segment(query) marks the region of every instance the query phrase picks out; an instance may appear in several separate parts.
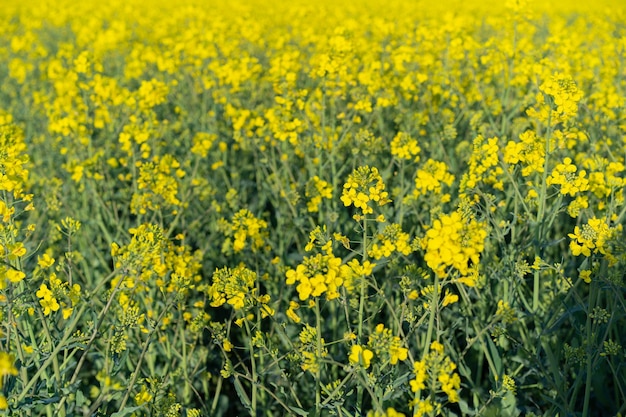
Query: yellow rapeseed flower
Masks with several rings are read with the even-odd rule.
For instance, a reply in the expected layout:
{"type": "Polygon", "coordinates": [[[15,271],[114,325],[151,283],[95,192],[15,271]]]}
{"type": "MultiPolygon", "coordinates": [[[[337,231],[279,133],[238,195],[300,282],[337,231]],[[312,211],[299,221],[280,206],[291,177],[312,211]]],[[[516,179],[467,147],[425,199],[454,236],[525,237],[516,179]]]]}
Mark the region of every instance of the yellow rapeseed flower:
{"type": "Polygon", "coordinates": [[[365,369],[369,368],[371,361],[373,358],[374,354],[370,349],[364,348],[360,345],[352,345],[350,354],[349,355],[349,360],[351,364],[356,365],[361,365],[365,369]]]}

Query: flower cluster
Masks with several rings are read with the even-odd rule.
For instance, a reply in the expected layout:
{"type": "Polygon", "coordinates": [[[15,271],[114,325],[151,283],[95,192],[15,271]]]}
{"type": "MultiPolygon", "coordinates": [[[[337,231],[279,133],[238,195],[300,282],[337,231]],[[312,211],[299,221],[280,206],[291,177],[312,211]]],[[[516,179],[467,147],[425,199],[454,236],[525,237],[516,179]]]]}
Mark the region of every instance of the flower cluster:
{"type": "Polygon", "coordinates": [[[147,81],[143,80],[137,92],[139,109],[143,111],[149,110],[165,101],[169,91],[168,86],[164,83],[154,79],[147,81]]]}
{"type": "Polygon", "coordinates": [[[363,215],[369,214],[373,213],[373,208],[371,204],[376,204],[379,206],[385,205],[391,201],[388,197],[383,181],[376,167],[363,166],[357,168],[351,173],[343,187],[341,199],[346,207],[353,205],[362,210],[363,215]]]}
{"type": "Polygon", "coordinates": [[[370,334],[367,345],[376,355],[384,360],[389,360],[390,365],[396,365],[400,361],[406,360],[408,355],[408,349],[402,346],[403,345],[400,337],[392,335],[391,329],[385,328],[384,324],[380,323],[375,327],[374,333],[370,334]]]}
{"type": "MultiPolygon", "coordinates": [[[[142,332],[149,332],[148,327],[157,317],[161,317],[160,328],[165,329],[173,322],[171,314],[167,313],[167,300],[176,300],[179,304],[178,312],[183,320],[189,323],[190,331],[197,333],[197,327],[207,321],[206,315],[203,311],[197,312],[192,320],[191,311],[197,310],[196,305],[187,307],[183,302],[193,289],[202,290],[203,286],[197,284],[202,280],[200,275],[202,251],[192,252],[190,248],[183,244],[177,244],[165,236],[162,228],[153,224],[144,224],[129,230],[132,237],[127,245],[112,244],[111,252],[116,270],[114,278],[111,282],[116,296],[116,306],[117,320],[112,328],[111,349],[119,354],[127,349],[127,342],[132,335],[133,329],[138,328],[142,332]]],[[[178,234],[175,240],[182,240],[183,236],[178,234]]]]}
{"type": "MultiPolygon", "coordinates": [[[[152,276],[156,275],[163,277],[167,271],[167,268],[163,261],[162,255],[166,247],[166,240],[164,236],[163,231],[159,226],[152,224],[143,224],[135,228],[129,230],[132,236],[129,244],[121,247],[114,242],[111,246],[111,255],[113,256],[116,268],[121,271],[127,276],[132,277],[138,276],[142,282],[148,281],[152,276]]],[[[131,279],[127,279],[127,286],[132,288],[135,284],[131,279]]]]}
{"type": "Polygon", "coordinates": [[[503,182],[502,178],[503,170],[499,165],[499,159],[498,155],[499,149],[497,137],[493,137],[486,140],[480,135],[473,140],[473,150],[469,160],[469,168],[461,180],[460,189],[462,191],[476,187],[481,183],[491,186],[495,189],[499,190],[503,190],[503,182]]]}
{"type": "Polygon", "coordinates": [[[145,214],[149,211],[155,211],[167,207],[173,207],[173,214],[176,214],[177,207],[181,206],[181,202],[178,197],[178,180],[184,176],[185,172],[180,169],[180,165],[172,155],[166,155],[162,157],[154,157],[152,161],[148,162],[138,162],[139,174],[137,185],[138,190],[133,196],[131,203],[131,212],[138,214],[145,214]]]}
{"type": "Polygon", "coordinates": [[[341,266],[342,262],[341,258],[335,257],[332,250],[332,241],[330,241],[322,248],[321,252],[311,256],[306,256],[300,264],[296,266],[296,269],[289,269],[286,273],[286,283],[289,285],[299,284],[296,287],[300,300],[304,301],[311,297],[318,297],[326,293],[326,299],[331,300],[339,297],[339,288],[343,283],[343,279],[341,266]]]}
{"type": "Polygon", "coordinates": [[[206,158],[210,149],[217,138],[216,134],[211,134],[204,132],[199,132],[192,138],[192,146],[190,150],[193,154],[197,155],[203,158],[206,158]]]}
{"type": "Polygon", "coordinates": [[[419,162],[419,155],[421,150],[416,139],[411,137],[410,135],[404,132],[398,132],[392,140],[390,145],[391,149],[391,154],[401,160],[411,160],[415,162],[419,162]]]}
{"type": "Polygon", "coordinates": [[[451,267],[457,269],[463,276],[469,273],[471,264],[478,265],[479,257],[484,248],[484,243],[487,233],[485,225],[473,219],[465,220],[460,212],[456,211],[448,215],[446,214],[440,216],[427,231],[425,236],[422,240],[422,248],[426,251],[424,259],[432,270],[442,277],[446,276],[446,268],[451,267]]]}
{"type": "Polygon", "coordinates": [[[320,361],[329,354],[325,344],[324,339],[320,337],[318,341],[318,330],[314,327],[305,324],[298,336],[298,341],[297,352],[300,358],[301,364],[301,369],[304,371],[308,371],[314,374],[320,370],[320,361]]]}
{"type": "Polygon", "coordinates": [[[393,252],[397,252],[407,256],[413,251],[408,233],[403,232],[400,225],[393,222],[392,224],[386,225],[382,231],[376,237],[377,241],[371,247],[368,252],[370,256],[377,260],[383,257],[389,257],[393,252]]]}
{"type": "MultiPolygon", "coordinates": [[[[15,365],[15,359],[13,354],[8,353],[4,352],[0,352],[0,390],[2,390],[5,379],[5,377],[10,376],[14,376],[18,375],[18,371],[15,365]]],[[[5,410],[9,407],[6,399],[3,394],[0,394],[0,410],[5,410]]]]}
{"type": "Polygon", "coordinates": [[[245,249],[247,241],[253,253],[264,247],[266,235],[267,222],[256,217],[248,209],[242,209],[234,214],[231,222],[222,221],[222,231],[226,234],[227,238],[224,242],[222,250],[226,252],[232,248],[235,253],[240,252],[245,249]]]}
{"type": "MultiPolygon", "coordinates": [[[[410,381],[411,390],[416,393],[426,390],[429,393],[424,400],[417,396],[410,404],[420,410],[432,409],[435,405],[441,405],[442,400],[438,396],[439,393],[444,393],[449,403],[455,403],[459,401],[460,379],[459,375],[455,372],[456,364],[452,362],[448,356],[444,355],[444,346],[440,343],[436,341],[431,343],[429,353],[420,361],[414,362],[414,370],[415,378],[410,381]]],[[[422,411],[422,415],[429,414],[422,411]]]]}
{"type": "Polygon", "coordinates": [[[261,312],[264,317],[269,316],[274,314],[274,310],[268,305],[270,301],[269,295],[259,295],[257,285],[257,274],[247,268],[242,264],[234,268],[225,267],[214,272],[211,285],[207,290],[207,294],[211,300],[210,306],[214,307],[218,307],[224,304],[230,304],[235,310],[239,310],[259,304],[261,312]]]}
{"type": "Polygon", "coordinates": [[[499,299],[497,306],[496,315],[504,324],[511,324],[518,320],[517,319],[515,310],[511,307],[509,303],[499,299]]]}
{"type": "Polygon", "coordinates": [[[341,272],[340,274],[343,279],[343,286],[350,292],[359,287],[362,279],[365,279],[372,274],[373,270],[376,266],[376,264],[366,260],[366,261],[361,262],[357,259],[352,259],[341,266],[341,272]]]}
{"type": "Polygon", "coordinates": [[[357,344],[351,346],[350,353],[348,357],[350,364],[362,366],[365,369],[369,368],[372,360],[375,354],[369,349],[357,344]]]}
{"type": "Polygon", "coordinates": [[[539,88],[541,92],[537,94],[537,100],[538,108],[531,108],[526,112],[529,116],[537,119],[546,124],[550,123],[555,124],[564,122],[576,116],[578,109],[578,103],[582,97],[582,92],[577,88],[576,84],[570,76],[561,73],[557,73],[542,83],[539,88]],[[550,97],[551,103],[546,103],[545,97],[550,97]]]}
{"type": "MultiPolygon", "coordinates": [[[[603,199],[611,195],[616,189],[620,189],[626,185],[626,178],[623,177],[623,173],[626,169],[623,163],[619,162],[610,162],[605,158],[586,158],[583,162],[583,166],[589,169],[590,173],[588,178],[589,182],[589,189],[598,199],[603,199]]],[[[615,193],[615,198],[623,201],[623,195],[620,193],[615,193]]]]}
{"type": "Polygon", "coordinates": [[[532,130],[527,130],[519,135],[520,142],[513,141],[509,141],[503,150],[504,158],[504,162],[510,165],[514,165],[519,163],[523,164],[521,172],[525,178],[533,173],[541,173],[544,171],[545,153],[545,145],[542,138],[537,137],[536,133],[532,130]]]}
{"type": "MultiPolygon", "coordinates": [[[[124,124],[118,136],[118,141],[120,145],[120,149],[129,157],[133,157],[137,155],[144,159],[149,159],[152,150],[151,143],[152,138],[157,134],[158,122],[150,119],[145,119],[134,114],[129,117],[128,123],[124,124]]],[[[123,166],[127,166],[130,162],[125,158],[121,157],[116,160],[108,160],[109,164],[116,166],[118,163],[123,166]]]]}
{"type": "Polygon", "coordinates": [[[29,211],[34,209],[32,202],[33,194],[25,194],[25,187],[28,180],[28,171],[25,166],[28,161],[28,157],[25,152],[26,148],[23,133],[12,122],[12,116],[0,113],[0,241],[0,249],[4,262],[0,267],[0,290],[6,288],[7,283],[16,284],[25,279],[26,275],[21,266],[21,260],[29,252],[19,237],[21,230],[30,231],[34,230],[34,225],[25,226],[22,230],[21,221],[16,221],[17,214],[22,211],[29,211]]]}
{"type": "Polygon", "coordinates": [[[305,194],[309,199],[307,203],[307,210],[310,212],[318,212],[323,199],[328,199],[332,198],[332,187],[327,181],[321,180],[318,176],[314,176],[307,184],[305,194]]]}
{"type": "Polygon", "coordinates": [[[436,161],[432,159],[428,159],[421,168],[417,170],[415,177],[415,188],[412,195],[416,198],[425,195],[434,195],[439,196],[441,202],[446,202],[450,200],[450,195],[446,193],[442,195],[443,185],[450,187],[454,181],[455,177],[448,171],[448,167],[445,162],[436,161]]]}
{"type": "Polygon", "coordinates": [[[576,175],[577,167],[572,162],[571,158],[565,157],[562,163],[558,164],[547,179],[546,182],[549,185],[560,185],[560,193],[563,195],[569,195],[573,197],[580,193],[589,189],[589,182],[586,176],[586,170],[581,170],[576,175]]]}
{"type": "Polygon", "coordinates": [[[374,332],[369,336],[368,341],[366,345],[352,344],[348,358],[350,364],[362,366],[365,370],[369,368],[373,359],[376,357],[383,365],[387,364],[396,365],[400,361],[406,360],[408,356],[408,349],[402,346],[403,345],[400,337],[392,335],[391,329],[385,328],[384,324],[379,323],[376,327],[374,332]]]}
{"type": "Polygon", "coordinates": [[[617,231],[621,230],[621,225],[616,227],[611,227],[604,220],[593,217],[581,226],[575,226],[574,233],[567,234],[570,238],[570,248],[574,256],[578,256],[582,255],[589,258],[593,253],[599,253],[608,258],[611,262],[615,260],[610,251],[610,240],[615,237],[617,231]]]}
{"type": "Polygon", "coordinates": [[[26,153],[26,147],[23,134],[12,122],[12,117],[9,116],[1,118],[0,122],[0,148],[3,150],[0,153],[0,191],[5,191],[13,194],[14,198],[17,200],[33,197],[24,194],[24,188],[28,179],[28,171],[25,166],[29,159],[26,153]]]}
{"type": "MultiPolygon", "coordinates": [[[[202,259],[203,255],[202,251],[198,250],[193,251],[189,246],[181,244],[176,244],[172,241],[168,240],[163,255],[163,261],[167,268],[168,272],[167,276],[160,276],[156,278],[156,285],[167,293],[172,293],[185,295],[197,285],[202,279],[200,272],[202,268],[202,259]]],[[[176,238],[181,239],[180,234],[176,238]]]]}
{"type": "Polygon", "coordinates": [[[71,285],[67,282],[63,282],[53,271],[48,278],[48,284],[42,283],[36,293],[45,316],[47,316],[61,309],[62,313],[64,319],[68,319],[72,313],[73,310],[80,300],[81,290],[81,286],[76,283],[71,285]]]}
{"type": "Polygon", "coordinates": [[[579,143],[587,142],[589,138],[585,132],[576,127],[568,127],[564,130],[557,128],[552,131],[552,136],[550,142],[550,149],[563,149],[572,150],[576,148],[579,143]]]}
{"type": "Polygon", "coordinates": [[[577,195],[573,200],[569,202],[567,209],[568,214],[573,218],[577,218],[582,210],[589,207],[589,203],[588,199],[586,195],[577,195]]]}

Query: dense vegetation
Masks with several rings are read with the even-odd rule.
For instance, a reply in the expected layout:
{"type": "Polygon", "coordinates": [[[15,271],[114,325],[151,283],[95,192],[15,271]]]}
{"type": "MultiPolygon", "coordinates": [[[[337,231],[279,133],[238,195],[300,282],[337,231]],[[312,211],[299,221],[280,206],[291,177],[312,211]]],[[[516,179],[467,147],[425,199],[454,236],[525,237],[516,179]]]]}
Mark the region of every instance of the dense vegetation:
{"type": "Polygon", "coordinates": [[[268,416],[614,416],[626,414],[624,197],[626,145],[626,16],[623,8],[606,4],[592,8],[545,4],[465,2],[429,5],[406,1],[237,2],[167,1],[49,2],[30,0],[0,6],[0,317],[0,414],[23,416],[190,416],[239,415],[268,416]]]}

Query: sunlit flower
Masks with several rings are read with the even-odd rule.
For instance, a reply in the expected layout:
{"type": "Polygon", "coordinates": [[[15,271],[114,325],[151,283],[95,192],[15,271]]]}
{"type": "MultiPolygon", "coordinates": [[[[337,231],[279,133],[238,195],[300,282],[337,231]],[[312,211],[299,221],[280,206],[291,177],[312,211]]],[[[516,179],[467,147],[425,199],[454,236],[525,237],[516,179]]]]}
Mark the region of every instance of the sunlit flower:
{"type": "Polygon", "coordinates": [[[361,345],[352,345],[349,357],[350,364],[358,364],[362,366],[366,369],[369,368],[374,355],[372,351],[368,349],[364,349],[361,345]]]}

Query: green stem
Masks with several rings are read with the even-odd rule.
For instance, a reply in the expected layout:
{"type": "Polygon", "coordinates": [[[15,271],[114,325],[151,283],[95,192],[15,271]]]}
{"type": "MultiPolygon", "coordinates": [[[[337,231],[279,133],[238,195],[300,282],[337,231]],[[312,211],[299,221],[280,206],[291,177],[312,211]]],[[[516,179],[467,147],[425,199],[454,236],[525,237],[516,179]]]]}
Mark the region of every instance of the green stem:
{"type": "Polygon", "coordinates": [[[321,330],[322,332],[321,323],[321,317],[319,303],[319,298],[315,298],[315,303],[316,325],[316,344],[317,354],[316,352],[317,360],[317,367],[315,376],[316,382],[315,404],[316,412],[316,416],[320,416],[321,406],[321,367],[322,349],[321,330]]]}
{"type": "MultiPolygon", "coordinates": [[[[68,384],[70,386],[75,383],[88,355],[88,353],[96,339],[100,328],[117,292],[124,280],[125,275],[122,275],[113,289],[105,307],[100,313],[98,319],[91,336],[88,341],[86,346],[83,350],[83,353],[79,359],[73,374],[68,384]]],[[[85,302],[84,302],[80,312],[77,316],[79,319],[86,306],[90,304],[85,302]]],[[[63,406],[67,398],[68,397],[63,397],[59,404],[59,409],[63,406]]],[[[112,273],[104,279],[102,285],[115,275],[112,273]]],[[[72,352],[72,356],[75,353],[78,348],[72,352]]],[[[97,291],[93,292],[97,294],[97,291]]]]}
{"type": "MultiPolygon", "coordinates": [[[[357,334],[359,343],[362,339],[364,307],[365,301],[366,281],[364,276],[361,276],[360,285],[360,298],[359,303],[358,326],[358,332],[357,334]]],[[[367,252],[367,219],[364,215],[363,224],[362,251],[362,263],[366,262],[368,253],[367,252]]]]}
{"type": "MultiPolygon", "coordinates": [[[[361,276],[360,283],[360,296],[359,303],[358,324],[357,339],[360,344],[363,339],[363,331],[364,311],[366,287],[366,281],[365,276],[361,276]]],[[[365,262],[367,258],[367,219],[364,214],[363,223],[362,254],[362,262],[365,262]]],[[[362,404],[364,392],[363,384],[357,384],[357,406],[358,410],[362,411],[362,404]]]]}
{"type": "Polygon", "coordinates": [[[423,358],[429,353],[429,350],[435,323],[435,317],[437,313],[437,310],[439,298],[439,274],[435,273],[434,283],[434,287],[431,299],[431,302],[429,314],[429,319],[426,337],[425,342],[423,358]]]}
{"type": "MultiPolygon", "coordinates": [[[[541,258],[543,255],[543,250],[540,245],[544,238],[544,232],[545,214],[547,198],[547,179],[549,166],[550,144],[552,131],[551,116],[551,111],[548,119],[548,123],[545,141],[545,146],[544,165],[542,175],[538,210],[535,225],[535,247],[537,248],[538,254],[541,258]]],[[[534,275],[533,290],[533,303],[532,308],[534,313],[536,313],[539,307],[539,294],[540,288],[539,271],[535,271],[534,275]]]]}
{"type": "Polygon", "coordinates": [[[257,391],[258,377],[256,371],[256,364],[254,346],[252,342],[253,335],[252,335],[247,319],[244,322],[247,334],[247,339],[249,343],[250,354],[251,370],[251,411],[253,416],[257,416],[257,391]]]}
{"type": "MultiPolygon", "coordinates": [[[[187,354],[187,346],[185,334],[184,330],[184,326],[180,325],[179,328],[179,340],[181,341],[182,349],[182,368],[184,373],[185,381],[185,385],[183,391],[185,401],[189,401],[191,393],[190,392],[190,386],[189,382],[190,380],[188,372],[187,359],[188,355],[187,354]]],[[[183,305],[179,305],[179,310],[183,311],[183,305]]]]}
{"type": "Polygon", "coordinates": [[[161,321],[173,303],[168,303],[165,307],[156,320],[149,333],[147,337],[136,366],[133,373],[120,406],[117,412],[121,412],[126,405],[139,374],[142,364],[144,358],[151,343],[151,339],[154,334],[157,330],[161,321]]]}
{"type": "Polygon", "coordinates": [[[404,179],[405,173],[405,165],[404,160],[400,160],[400,190],[402,190],[402,193],[396,204],[398,205],[398,214],[396,218],[396,222],[402,227],[403,220],[404,216],[405,207],[404,206],[403,195],[405,195],[405,183],[404,179]]]}
{"type": "MultiPolygon", "coordinates": [[[[263,385],[259,385],[259,389],[260,388],[273,398],[276,402],[284,408],[288,416],[295,416],[291,408],[287,405],[273,392],[268,388],[263,385]]],[[[254,387],[259,383],[254,381],[248,375],[238,373],[234,376],[239,377],[248,380],[254,387]]],[[[257,414],[252,414],[255,415],[257,414]]]]}
{"type": "Polygon", "coordinates": [[[221,376],[218,379],[218,380],[214,396],[211,407],[211,411],[210,415],[215,415],[221,390],[223,379],[221,376]]]}
{"type": "Polygon", "coordinates": [[[355,369],[354,371],[349,372],[344,378],[335,388],[332,392],[326,392],[327,396],[326,400],[323,400],[325,401],[320,404],[324,406],[331,402],[348,381],[352,378],[354,373],[355,373],[355,369]]]}
{"type": "Polygon", "coordinates": [[[78,377],[79,372],[86,359],[88,351],[89,351],[97,336],[100,328],[104,320],[105,316],[112,304],[114,298],[121,285],[124,280],[125,276],[121,276],[118,281],[111,294],[104,308],[101,312],[99,316],[98,320],[90,338],[79,361],[73,374],[69,384],[71,385],[75,382],[78,377]]]}
{"type": "MultiPolygon", "coordinates": [[[[42,325],[44,334],[46,339],[48,343],[52,348],[53,345],[53,340],[48,327],[47,320],[42,311],[38,308],[38,312],[42,325]]],[[[52,358],[52,362],[53,370],[56,381],[59,388],[63,388],[63,383],[60,370],[58,358],[55,354],[52,358]]],[[[59,405],[58,410],[60,417],[64,417],[66,415],[64,407],[60,406],[59,405]]]]}
{"type": "Polygon", "coordinates": [[[593,349],[593,343],[594,335],[591,315],[596,304],[598,292],[597,281],[592,280],[589,298],[589,303],[585,328],[587,346],[586,365],[586,376],[584,398],[582,417],[589,417],[589,404],[592,387],[593,349]]]}
{"type": "MultiPolygon", "coordinates": [[[[7,308],[8,319],[5,327],[6,329],[6,339],[7,343],[6,347],[3,347],[3,350],[11,350],[12,329],[18,327],[18,323],[13,314],[13,289],[11,286],[9,293],[7,308]]],[[[27,363],[25,357],[19,338],[19,333],[17,330],[15,334],[16,340],[16,348],[19,360],[23,364],[27,363]]],[[[26,366],[21,366],[19,372],[22,383],[27,383],[28,379],[28,370],[26,366]]],[[[20,292],[25,292],[25,285],[24,281],[19,282],[20,292]]],[[[28,325],[30,331],[32,326],[28,325]]]]}
{"type": "Polygon", "coordinates": [[[88,305],[88,303],[83,303],[78,313],[75,315],[73,319],[65,329],[65,332],[61,340],[43,363],[39,367],[35,374],[25,386],[20,394],[17,398],[17,403],[23,401],[27,394],[33,387],[39,378],[45,371],[59,352],[66,347],[67,342],[70,338],[81,317],[88,305]]]}
{"type": "Polygon", "coordinates": [[[539,305],[540,278],[539,275],[540,271],[536,270],[534,271],[533,288],[533,295],[532,310],[535,314],[537,312],[539,305]]]}
{"type": "MultiPolygon", "coordinates": [[[[424,344],[422,358],[423,359],[428,355],[430,347],[433,331],[435,324],[435,317],[437,313],[438,302],[439,296],[438,290],[439,282],[439,275],[435,272],[434,287],[430,303],[429,320],[426,337],[424,344]]],[[[421,390],[416,390],[414,397],[414,401],[416,405],[414,407],[414,413],[418,412],[417,411],[417,403],[421,395],[421,390]]]]}

